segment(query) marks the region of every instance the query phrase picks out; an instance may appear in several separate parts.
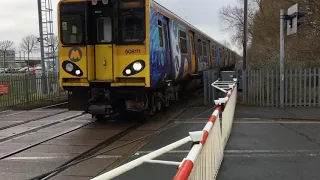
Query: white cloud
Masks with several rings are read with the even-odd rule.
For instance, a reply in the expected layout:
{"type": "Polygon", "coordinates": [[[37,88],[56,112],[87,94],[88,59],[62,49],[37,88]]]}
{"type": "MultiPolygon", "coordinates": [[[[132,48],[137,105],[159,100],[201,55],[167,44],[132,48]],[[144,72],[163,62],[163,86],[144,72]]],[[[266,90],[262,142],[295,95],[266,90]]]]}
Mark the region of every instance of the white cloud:
{"type": "MultiPolygon", "coordinates": [[[[219,11],[223,5],[232,5],[237,3],[237,0],[189,0],[158,0],[156,1],[179,16],[185,19],[196,27],[220,42],[225,39],[229,39],[228,33],[222,32],[221,29],[221,25],[219,17],[219,11]]],[[[16,46],[18,46],[23,36],[31,33],[37,35],[39,34],[37,3],[35,0],[0,0],[0,40],[10,40],[14,41],[16,46]]],[[[57,32],[57,10],[56,12],[58,0],[52,0],[53,12],[54,28],[55,35],[57,32]]]]}

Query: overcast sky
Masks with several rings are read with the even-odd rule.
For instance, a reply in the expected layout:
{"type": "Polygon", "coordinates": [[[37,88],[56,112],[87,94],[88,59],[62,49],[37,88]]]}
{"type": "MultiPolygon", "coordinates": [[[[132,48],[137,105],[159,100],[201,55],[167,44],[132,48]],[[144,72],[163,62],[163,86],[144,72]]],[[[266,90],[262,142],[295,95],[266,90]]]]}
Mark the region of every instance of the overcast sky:
{"type": "MultiPolygon", "coordinates": [[[[164,0],[156,0],[161,4],[181,17],[185,19],[196,27],[203,31],[215,39],[221,42],[225,39],[229,39],[228,33],[222,31],[219,15],[219,11],[223,5],[236,5],[237,0],[164,0]]],[[[37,0],[0,0],[0,41],[5,40],[10,40],[14,41],[17,47],[20,42],[22,37],[29,34],[33,34],[38,35],[39,33],[38,19],[37,0]]],[[[59,0],[52,0],[53,9],[54,25],[55,35],[57,32],[57,24],[56,26],[57,18],[57,4],[59,0]]]]}

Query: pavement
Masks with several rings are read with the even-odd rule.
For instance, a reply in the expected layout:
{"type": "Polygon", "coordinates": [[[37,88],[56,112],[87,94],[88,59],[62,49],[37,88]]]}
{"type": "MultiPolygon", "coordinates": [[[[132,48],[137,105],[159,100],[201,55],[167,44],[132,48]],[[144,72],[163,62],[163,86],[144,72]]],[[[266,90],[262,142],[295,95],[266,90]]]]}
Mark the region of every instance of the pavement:
{"type": "MultiPolygon", "coordinates": [[[[243,106],[239,104],[236,108],[235,119],[232,132],[229,141],[225,150],[225,156],[223,161],[217,178],[218,180],[277,179],[289,179],[293,180],[308,179],[319,179],[320,173],[317,165],[320,164],[320,112],[318,108],[290,108],[282,109],[278,108],[243,106]]],[[[127,160],[123,164],[133,160],[155,150],[188,136],[188,132],[202,130],[205,124],[212,113],[215,107],[192,107],[176,119],[176,123],[162,132],[143,147],[132,157],[127,160]]],[[[145,180],[150,179],[155,180],[172,179],[177,171],[177,167],[173,165],[152,164],[146,163],[115,178],[115,180],[145,180]]],[[[155,159],[180,162],[188,153],[191,147],[191,142],[155,159]]]]}
{"type": "Polygon", "coordinates": [[[251,106],[237,105],[236,109],[237,109],[235,116],[237,118],[242,118],[247,119],[251,118],[266,119],[286,119],[305,120],[320,120],[320,108],[308,107],[288,107],[284,108],[270,107],[259,107],[251,106]]]}
{"type": "Polygon", "coordinates": [[[232,132],[225,150],[225,155],[217,180],[242,180],[253,179],[258,180],[263,179],[288,180],[299,180],[303,179],[314,180],[320,178],[320,173],[318,166],[320,163],[320,108],[271,108],[237,106],[236,117],[233,127],[232,132]]]}

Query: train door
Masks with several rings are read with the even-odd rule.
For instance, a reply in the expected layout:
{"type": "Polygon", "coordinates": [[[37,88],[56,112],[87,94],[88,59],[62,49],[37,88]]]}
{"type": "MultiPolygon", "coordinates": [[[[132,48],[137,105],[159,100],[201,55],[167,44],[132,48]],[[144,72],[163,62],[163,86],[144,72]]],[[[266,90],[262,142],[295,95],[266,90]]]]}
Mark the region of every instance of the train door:
{"type": "Polygon", "coordinates": [[[195,73],[196,67],[196,62],[195,49],[194,36],[193,32],[189,31],[190,42],[191,54],[191,68],[192,66],[191,70],[191,74],[195,73]]]}
{"type": "Polygon", "coordinates": [[[172,75],[171,60],[170,43],[170,39],[168,25],[168,19],[166,18],[164,18],[164,21],[161,21],[162,23],[163,38],[164,42],[163,46],[165,55],[165,71],[167,75],[166,79],[171,79],[172,75]]]}
{"type": "Polygon", "coordinates": [[[110,82],[113,81],[113,28],[113,10],[111,5],[105,5],[101,6],[97,5],[98,6],[94,6],[94,11],[93,11],[95,15],[93,16],[95,24],[96,30],[96,35],[95,54],[94,52],[95,60],[95,79],[101,81],[106,81],[110,82]]]}

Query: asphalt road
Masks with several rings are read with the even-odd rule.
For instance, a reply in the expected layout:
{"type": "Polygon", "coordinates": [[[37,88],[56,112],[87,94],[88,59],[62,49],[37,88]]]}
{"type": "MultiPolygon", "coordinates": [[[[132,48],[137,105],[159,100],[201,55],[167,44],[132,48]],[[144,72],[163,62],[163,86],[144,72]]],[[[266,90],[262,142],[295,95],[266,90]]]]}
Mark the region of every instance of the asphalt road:
{"type": "MultiPolygon", "coordinates": [[[[256,111],[246,119],[246,115],[250,110],[244,110],[241,106],[241,112],[238,110],[231,135],[225,151],[225,156],[217,180],[245,180],[252,179],[256,180],[269,179],[283,180],[320,179],[320,173],[318,166],[320,163],[320,122],[316,121],[316,117],[309,115],[313,121],[302,121],[298,120],[288,121],[280,121],[276,122],[266,118],[290,118],[295,110],[275,111],[276,115],[271,114],[267,115],[263,113],[272,113],[273,109],[267,110],[256,111]],[[254,119],[259,117],[264,119],[254,119]]],[[[201,130],[205,124],[205,119],[210,116],[212,112],[210,108],[200,107],[190,109],[185,113],[179,117],[177,121],[184,121],[180,124],[177,124],[164,131],[140,150],[137,155],[127,160],[126,162],[130,161],[184,137],[191,131],[201,130]]],[[[144,164],[136,168],[113,179],[116,180],[157,180],[172,179],[177,171],[177,167],[172,165],[150,164],[144,164]]],[[[181,161],[187,154],[192,144],[187,144],[174,151],[161,156],[157,160],[181,161]]],[[[310,114],[317,114],[315,111],[310,114]]]]}
{"type": "Polygon", "coordinates": [[[297,123],[297,121],[294,123],[266,123],[263,121],[255,123],[251,123],[235,124],[225,152],[224,160],[217,179],[220,180],[244,180],[253,179],[258,180],[262,179],[287,180],[300,180],[304,179],[313,180],[320,178],[320,172],[318,166],[320,163],[320,125],[318,122],[312,123],[297,123]]]}

